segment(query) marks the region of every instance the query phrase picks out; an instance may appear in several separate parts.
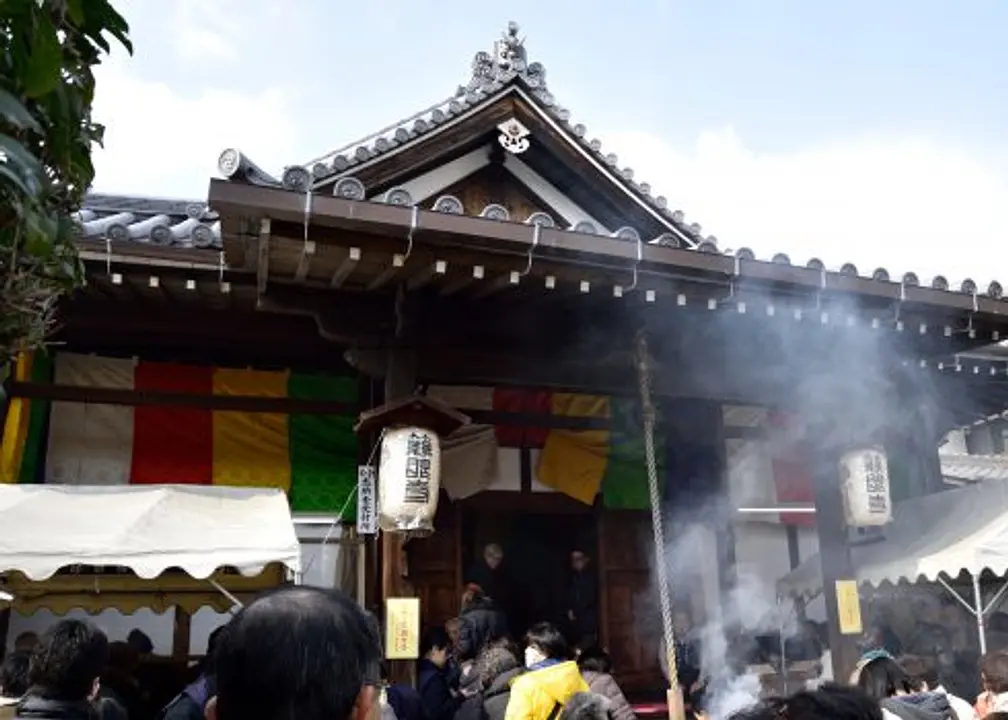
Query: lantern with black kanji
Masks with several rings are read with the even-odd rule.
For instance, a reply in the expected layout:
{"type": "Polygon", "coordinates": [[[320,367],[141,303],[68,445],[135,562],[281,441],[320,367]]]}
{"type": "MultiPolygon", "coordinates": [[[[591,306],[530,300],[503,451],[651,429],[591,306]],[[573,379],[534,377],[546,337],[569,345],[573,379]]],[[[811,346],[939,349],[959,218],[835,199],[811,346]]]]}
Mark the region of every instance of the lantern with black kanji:
{"type": "Polygon", "coordinates": [[[379,468],[379,524],[382,530],[415,534],[433,533],[433,520],[436,512],[440,486],[440,464],[441,458],[439,437],[435,432],[421,427],[404,427],[387,430],[381,444],[379,468]]]}
{"type": "Polygon", "coordinates": [[[840,476],[842,484],[845,520],[850,527],[868,527],[884,525],[891,521],[892,513],[887,455],[881,447],[870,447],[853,450],[843,454],[840,461],[840,476]]]}

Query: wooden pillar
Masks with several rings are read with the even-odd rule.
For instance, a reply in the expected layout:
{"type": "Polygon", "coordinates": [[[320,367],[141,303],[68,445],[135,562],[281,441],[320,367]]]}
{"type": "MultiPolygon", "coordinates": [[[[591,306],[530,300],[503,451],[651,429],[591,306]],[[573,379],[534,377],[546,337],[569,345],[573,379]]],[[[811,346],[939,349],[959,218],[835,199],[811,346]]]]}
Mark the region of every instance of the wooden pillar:
{"type": "Polygon", "coordinates": [[[705,601],[713,604],[706,608],[704,621],[713,620],[712,613],[717,613],[734,580],[735,570],[734,542],[727,498],[727,466],[721,405],[715,401],[681,399],[669,401],[663,404],[662,416],[665,420],[666,466],[666,499],[671,509],[670,538],[675,538],[681,523],[695,519],[709,526],[713,533],[716,558],[716,588],[706,588],[705,601]]]}
{"type": "Polygon", "coordinates": [[[175,608],[173,629],[172,660],[184,663],[188,661],[190,653],[191,633],[191,616],[189,612],[177,606],[175,608]]]}
{"type": "Polygon", "coordinates": [[[0,610],[0,661],[6,656],[6,650],[9,631],[10,619],[12,610],[11,610],[10,606],[0,610]]]}
{"type": "MultiPolygon", "coordinates": [[[[401,284],[397,291],[395,309],[397,321],[395,337],[388,358],[384,387],[384,402],[388,403],[412,395],[416,386],[416,356],[412,344],[416,314],[415,309],[401,284]]],[[[379,537],[380,557],[382,611],[384,615],[386,599],[393,597],[407,597],[413,594],[406,579],[408,575],[407,559],[401,534],[382,532],[379,537]]],[[[410,683],[414,681],[415,663],[404,661],[391,661],[389,665],[389,681],[395,683],[410,683]]]]}
{"type": "Polygon", "coordinates": [[[843,683],[853,670],[860,656],[860,652],[857,646],[858,634],[845,635],[841,631],[837,587],[837,581],[850,581],[856,579],[844,516],[839,463],[841,451],[830,449],[815,454],[814,477],[816,514],[829,644],[832,659],[834,679],[843,683]]]}

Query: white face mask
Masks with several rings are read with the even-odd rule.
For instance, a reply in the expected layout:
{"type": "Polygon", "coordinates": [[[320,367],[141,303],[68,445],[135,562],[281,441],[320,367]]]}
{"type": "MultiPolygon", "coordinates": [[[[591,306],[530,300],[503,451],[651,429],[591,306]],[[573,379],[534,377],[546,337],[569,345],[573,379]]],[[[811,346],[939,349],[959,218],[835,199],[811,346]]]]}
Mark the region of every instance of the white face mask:
{"type": "Polygon", "coordinates": [[[546,656],[540,651],[534,647],[530,646],[524,650],[524,659],[526,668],[530,668],[533,666],[546,660],[546,656]]]}

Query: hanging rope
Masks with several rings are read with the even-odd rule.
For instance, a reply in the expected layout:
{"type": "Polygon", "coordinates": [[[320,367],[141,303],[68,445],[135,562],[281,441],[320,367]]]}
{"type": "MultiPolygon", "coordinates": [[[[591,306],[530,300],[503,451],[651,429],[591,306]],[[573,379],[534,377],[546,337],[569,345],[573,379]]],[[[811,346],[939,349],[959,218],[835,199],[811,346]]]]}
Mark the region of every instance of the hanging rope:
{"type": "Polygon", "coordinates": [[[648,475],[649,499],[652,518],[652,526],[656,555],[656,566],[663,634],[668,672],[668,679],[670,691],[677,694],[681,692],[678,682],[677,664],[667,564],[665,554],[665,543],[654,438],[656,419],[656,411],[652,400],[650,362],[646,337],[642,332],[637,339],[637,365],[641,396],[646,460],[648,475]]]}

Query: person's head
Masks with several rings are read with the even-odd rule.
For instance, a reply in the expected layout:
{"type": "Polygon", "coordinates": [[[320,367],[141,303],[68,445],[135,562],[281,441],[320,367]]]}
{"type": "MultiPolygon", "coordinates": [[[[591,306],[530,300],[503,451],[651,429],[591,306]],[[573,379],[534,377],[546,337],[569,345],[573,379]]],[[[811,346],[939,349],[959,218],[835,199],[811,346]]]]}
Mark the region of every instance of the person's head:
{"type": "Polygon", "coordinates": [[[219,637],[214,655],[217,693],[207,706],[205,720],[373,720],[379,710],[377,687],[380,682],[381,647],[378,629],[373,619],[345,595],[337,591],[298,586],[283,588],[264,595],[239,610],[219,637]]]}
{"type": "Polygon", "coordinates": [[[145,633],[139,629],[135,628],[129,632],[126,642],[135,650],[138,655],[147,655],[153,653],[154,647],[151,638],[145,633]]]}
{"type": "Polygon", "coordinates": [[[485,562],[488,567],[492,569],[497,569],[501,564],[504,558],[504,553],[502,547],[496,543],[491,543],[484,546],[483,557],[485,562]]]}
{"type": "Polygon", "coordinates": [[[473,669],[477,676],[481,689],[486,690],[499,677],[505,673],[521,667],[521,662],[513,650],[502,644],[492,644],[482,650],[476,658],[473,669]]]}
{"type": "Polygon", "coordinates": [[[557,627],[550,623],[542,622],[532,626],[528,631],[525,637],[525,661],[526,667],[530,667],[546,660],[567,660],[570,656],[570,651],[567,641],[557,627]]]}
{"type": "Polygon", "coordinates": [[[858,689],[831,684],[826,684],[815,690],[801,691],[788,697],[767,699],[753,707],[731,715],[729,720],[883,720],[883,713],[878,703],[858,689]]]}
{"type": "Polygon", "coordinates": [[[109,655],[107,667],[108,671],[119,676],[130,676],[135,670],[139,661],[139,655],[135,648],[125,642],[113,642],[109,644],[109,655]]]}
{"type": "Polygon", "coordinates": [[[911,684],[916,692],[925,692],[933,690],[941,685],[937,665],[933,660],[914,656],[901,657],[900,664],[905,673],[909,676],[911,684]]]}
{"type": "Polygon", "coordinates": [[[588,565],[590,560],[588,554],[582,550],[576,548],[570,552],[570,564],[573,571],[580,572],[584,570],[588,565]]]}
{"type": "Polygon", "coordinates": [[[576,660],[579,668],[582,672],[594,672],[606,674],[612,674],[612,663],[608,654],[601,648],[595,645],[590,645],[581,649],[576,660]]]}
{"type": "Polygon", "coordinates": [[[449,619],[445,623],[444,628],[451,642],[453,648],[457,646],[460,638],[461,630],[461,620],[457,617],[449,619]]]}
{"type": "Polygon", "coordinates": [[[673,615],[673,628],[677,635],[687,634],[691,629],[693,625],[692,616],[689,610],[684,607],[679,607],[674,610],[673,615]]]}
{"type": "Polygon", "coordinates": [[[10,698],[20,697],[25,694],[29,686],[28,677],[30,658],[30,653],[25,650],[14,650],[6,655],[0,667],[0,695],[10,698]]]}
{"type": "Polygon", "coordinates": [[[33,649],[29,665],[28,681],[33,693],[47,699],[69,702],[78,702],[93,698],[98,691],[100,675],[108,663],[109,645],[106,635],[89,622],[75,619],[65,619],[56,623],[43,634],[33,649]]]}
{"type": "Polygon", "coordinates": [[[425,632],[420,645],[420,653],[422,657],[428,660],[438,667],[443,668],[447,663],[451,642],[446,631],[442,628],[436,627],[425,632]]]}
{"type": "Polygon", "coordinates": [[[15,640],[13,649],[31,652],[40,639],[35,632],[27,631],[19,634],[15,640]]]}
{"type": "Polygon", "coordinates": [[[876,700],[880,700],[899,695],[913,693],[915,689],[909,676],[892,658],[883,656],[872,659],[862,665],[857,673],[855,684],[868,695],[876,700]]]}
{"type": "Polygon", "coordinates": [[[991,652],[982,657],[980,661],[981,681],[985,690],[998,694],[1008,692],[1008,654],[1001,652],[991,652]]]}
{"type": "Polygon", "coordinates": [[[607,697],[596,693],[588,692],[579,692],[572,695],[564,705],[559,715],[559,720],[609,720],[612,703],[607,697]]]}

